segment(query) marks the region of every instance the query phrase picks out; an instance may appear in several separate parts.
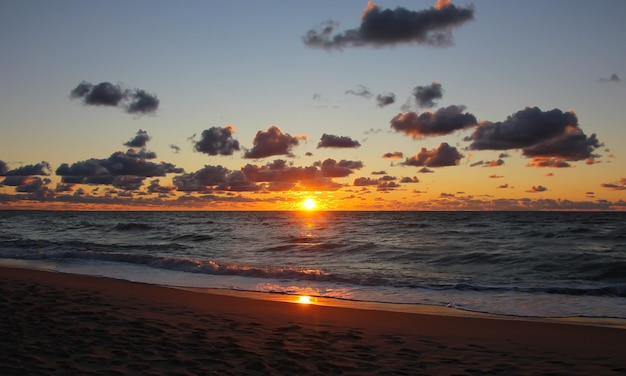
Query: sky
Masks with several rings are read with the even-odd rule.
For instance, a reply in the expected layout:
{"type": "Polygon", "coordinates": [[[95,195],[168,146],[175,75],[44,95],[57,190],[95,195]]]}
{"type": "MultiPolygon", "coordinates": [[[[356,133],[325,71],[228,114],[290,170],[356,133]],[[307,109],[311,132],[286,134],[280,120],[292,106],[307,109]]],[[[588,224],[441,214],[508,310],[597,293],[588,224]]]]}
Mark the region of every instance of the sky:
{"type": "Polygon", "coordinates": [[[585,1],[572,0],[426,1],[177,1],[149,0],[95,2],[91,1],[0,0],[0,209],[175,210],[299,210],[309,197],[323,210],[626,210],[626,129],[623,113],[626,102],[626,44],[626,2],[621,0],[585,1]]]}

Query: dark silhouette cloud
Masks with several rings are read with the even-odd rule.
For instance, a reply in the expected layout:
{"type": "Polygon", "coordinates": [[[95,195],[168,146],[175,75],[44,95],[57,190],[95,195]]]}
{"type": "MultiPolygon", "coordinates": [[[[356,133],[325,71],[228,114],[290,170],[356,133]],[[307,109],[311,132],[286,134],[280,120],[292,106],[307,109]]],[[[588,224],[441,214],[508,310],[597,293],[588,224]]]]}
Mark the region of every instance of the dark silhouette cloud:
{"type": "Polygon", "coordinates": [[[320,163],[318,163],[321,169],[322,176],[334,178],[345,177],[353,173],[355,169],[360,169],[363,167],[363,163],[359,161],[354,161],[342,160],[338,162],[336,160],[329,158],[320,163]]]}
{"type": "Polygon", "coordinates": [[[434,82],[427,86],[418,86],[413,89],[413,95],[417,103],[418,107],[423,108],[431,108],[435,106],[435,100],[442,98],[443,94],[443,90],[441,84],[434,82]]]}
{"type": "Polygon", "coordinates": [[[198,171],[192,173],[179,175],[173,178],[173,183],[176,187],[178,191],[187,192],[204,192],[211,191],[213,187],[225,184],[227,181],[228,176],[231,172],[230,170],[220,165],[214,166],[206,165],[198,171]]]}
{"type": "Polygon", "coordinates": [[[451,105],[447,107],[438,109],[436,112],[424,112],[420,114],[413,112],[400,113],[393,118],[390,123],[392,128],[397,131],[402,132],[415,138],[421,138],[429,136],[436,136],[449,134],[455,131],[463,129],[477,125],[477,121],[474,115],[467,112],[463,113],[466,107],[462,106],[451,105]]]}
{"type": "Polygon", "coordinates": [[[538,157],[547,158],[551,157],[564,159],[570,161],[576,161],[594,157],[593,151],[598,148],[603,146],[597,139],[595,133],[588,137],[578,128],[567,128],[563,134],[528,147],[522,149],[523,155],[527,157],[538,158],[538,157]]]}
{"type": "Polygon", "coordinates": [[[277,126],[270,126],[266,132],[258,131],[253,141],[253,148],[245,152],[244,158],[254,159],[267,157],[275,155],[285,155],[292,156],[291,149],[299,144],[299,139],[306,139],[306,136],[292,136],[287,133],[283,133],[277,126]]]}
{"type": "Polygon", "coordinates": [[[379,179],[374,179],[367,177],[359,177],[354,180],[353,185],[354,186],[369,186],[378,185],[379,181],[379,179]]]}
{"type": "MultiPolygon", "coordinates": [[[[45,176],[49,176],[51,172],[51,167],[49,163],[45,161],[35,164],[22,166],[13,170],[9,170],[0,175],[13,176],[32,176],[36,175],[45,176]]],[[[2,167],[0,164],[0,171],[2,167]]],[[[6,170],[6,165],[4,167],[6,170]]]]}
{"type": "Polygon", "coordinates": [[[240,149],[239,142],[231,137],[234,132],[234,127],[230,125],[223,127],[212,127],[202,132],[201,139],[194,143],[194,150],[200,152],[210,155],[232,155],[234,151],[239,151],[240,149]]]}
{"type": "Polygon", "coordinates": [[[571,167],[571,164],[564,160],[559,158],[533,158],[532,161],[527,164],[526,167],[533,167],[542,168],[546,167],[555,168],[566,168],[571,167]]]}
{"type": "Polygon", "coordinates": [[[115,85],[109,82],[104,82],[94,85],[86,81],[83,81],[70,92],[70,98],[75,99],[81,99],[85,105],[120,107],[130,114],[143,114],[154,113],[158,108],[160,102],[156,96],[148,93],[144,90],[140,89],[128,90],[119,85],[115,85]]]}
{"type": "Polygon", "coordinates": [[[537,186],[533,186],[528,190],[526,190],[526,192],[531,193],[535,193],[544,192],[548,190],[549,189],[543,186],[539,185],[537,186]]]}
{"type": "Polygon", "coordinates": [[[124,146],[131,147],[145,148],[148,141],[150,141],[151,137],[146,133],[148,132],[140,129],[137,133],[135,137],[124,144],[124,146]]]}
{"type": "MultiPolygon", "coordinates": [[[[441,167],[457,165],[463,157],[455,147],[450,146],[445,142],[440,144],[438,148],[429,150],[425,148],[421,148],[421,151],[417,154],[406,159],[402,164],[407,166],[430,167],[441,167]]],[[[424,170],[419,172],[425,172],[424,170]]]]}
{"type": "Polygon", "coordinates": [[[504,122],[482,122],[475,130],[472,135],[465,139],[472,142],[469,149],[480,150],[503,150],[527,148],[565,133],[568,127],[578,128],[578,118],[573,112],[566,112],[556,109],[544,112],[537,107],[528,107],[510,116],[504,122]]]}
{"type": "Polygon", "coordinates": [[[4,161],[0,160],[0,176],[5,176],[8,170],[8,166],[7,165],[4,161]]]}
{"type": "Polygon", "coordinates": [[[395,103],[396,98],[394,93],[388,93],[386,92],[381,94],[377,95],[376,99],[377,103],[377,106],[381,108],[391,104],[395,103]]]}
{"type": "Polygon", "coordinates": [[[145,91],[140,89],[136,89],[135,91],[129,94],[130,102],[126,106],[126,112],[133,114],[141,114],[154,113],[158,108],[160,102],[156,95],[150,94],[145,91]]]}
{"type": "Polygon", "coordinates": [[[320,30],[309,30],[303,38],[304,44],[310,47],[329,49],[341,49],[347,47],[372,46],[376,47],[391,46],[401,43],[412,43],[435,46],[447,46],[452,44],[453,40],[451,30],[474,18],[474,11],[473,7],[464,8],[449,4],[438,4],[438,6],[419,11],[414,11],[399,7],[394,10],[388,9],[382,10],[370,0],[361,17],[361,25],[356,29],[351,29],[335,34],[337,23],[330,21],[323,23],[320,30]]]}
{"type": "Polygon", "coordinates": [[[412,176],[414,177],[402,177],[400,182],[403,183],[419,183],[420,181],[418,177],[412,176]]]}
{"type": "Polygon", "coordinates": [[[143,150],[138,151],[130,149],[125,152],[118,151],[112,154],[109,158],[103,159],[99,159],[93,158],[88,160],[76,162],[71,165],[64,163],[57,168],[56,175],[62,176],[62,182],[68,184],[103,184],[105,185],[114,184],[119,187],[129,187],[146,177],[164,176],[168,173],[181,173],[185,171],[181,168],[177,168],[172,164],[163,162],[159,163],[150,162],[149,159],[157,158],[155,153],[143,150]],[[121,176],[126,176],[126,178],[117,178],[121,176]]]}
{"type": "Polygon", "coordinates": [[[366,87],[360,84],[356,90],[348,90],[344,93],[347,94],[351,94],[356,96],[360,96],[368,99],[372,97],[373,95],[370,90],[366,87]]]}
{"type": "Polygon", "coordinates": [[[317,148],[329,147],[332,148],[357,148],[361,146],[359,142],[350,138],[350,137],[331,135],[324,133],[321,138],[320,142],[318,143],[317,148]]]}
{"type": "Polygon", "coordinates": [[[602,183],[600,186],[611,190],[620,191],[626,190],[626,178],[621,178],[619,182],[607,183],[602,183]]]}
{"type": "Polygon", "coordinates": [[[178,154],[180,152],[181,148],[178,146],[174,144],[170,144],[169,146],[171,150],[178,154]]]}

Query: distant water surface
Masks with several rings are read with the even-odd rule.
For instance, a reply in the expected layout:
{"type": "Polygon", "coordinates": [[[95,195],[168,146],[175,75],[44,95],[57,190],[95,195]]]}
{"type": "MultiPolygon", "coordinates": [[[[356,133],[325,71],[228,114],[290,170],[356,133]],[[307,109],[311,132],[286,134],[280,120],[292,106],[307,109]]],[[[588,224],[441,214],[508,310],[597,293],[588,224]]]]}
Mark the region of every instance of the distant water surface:
{"type": "Polygon", "coordinates": [[[518,316],[626,318],[626,213],[545,212],[87,212],[0,211],[0,258],[24,261],[33,265],[43,263],[56,271],[105,276],[149,283],[187,287],[215,288],[329,297],[362,301],[450,306],[465,310],[518,316]]]}

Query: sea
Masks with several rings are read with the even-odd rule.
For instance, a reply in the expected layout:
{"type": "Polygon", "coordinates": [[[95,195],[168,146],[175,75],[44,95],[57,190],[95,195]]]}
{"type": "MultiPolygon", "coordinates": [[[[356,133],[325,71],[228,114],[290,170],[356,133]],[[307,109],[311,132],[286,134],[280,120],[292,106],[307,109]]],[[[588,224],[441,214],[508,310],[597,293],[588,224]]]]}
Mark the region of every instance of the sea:
{"type": "Polygon", "coordinates": [[[250,212],[14,211],[0,211],[0,262],[67,273],[103,276],[144,283],[188,288],[217,289],[297,296],[304,295],[355,302],[450,307],[458,310],[524,317],[626,318],[626,212],[409,212],[311,211],[250,212]]]}

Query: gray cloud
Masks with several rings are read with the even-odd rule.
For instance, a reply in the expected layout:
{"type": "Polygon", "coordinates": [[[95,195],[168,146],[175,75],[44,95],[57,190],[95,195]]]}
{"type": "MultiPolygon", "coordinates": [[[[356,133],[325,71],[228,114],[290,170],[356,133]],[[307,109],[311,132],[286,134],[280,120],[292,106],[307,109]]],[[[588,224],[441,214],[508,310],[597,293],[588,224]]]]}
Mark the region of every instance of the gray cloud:
{"type": "Polygon", "coordinates": [[[377,106],[381,108],[391,104],[395,103],[396,98],[394,93],[390,93],[386,92],[381,94],[377,95],[376,99],[377,103],[377,106]]]}
{"type": "Polygon", "coordinates": [[[391,46],[401,43],[413,43],[434,46],[447,46],[452,44],[453,40],[451,30],[474,18],[474,11],[473,7],[464,8],[449,4],[444,6],[433,7],[419,11],[412,11],[398,6],[395,10],[387,9],[382,10],[370,1],[361,18],[361,25],[356,29],[351,29],[335,34],[335,29],[338,25],[332,21],[324,22],[320,30],[309,30],[303,38],[304,44],[310,47],[329,49],[341,49],[347,47],[374,46],[374,47],[391,46]]]}
{"type": "MultiPolygon", "coordinates": [[[[49,163],[45,161],[35,164],[22,166],[18,168],[6,171],[0,175],[13,176],[31,176],[36,175],[45,176],[49,176],[51,172],[51,167],[49,163]]],[[[0,163],[0,170],[2,169],[2,165],[0,163]]],[[[6,165],[4,165],[4,169],[7,169],[6,165]]]]}
{"type": "Polygon", "coordinates": [[[124,143],[124,146],[131,147],[135,147],[142,148],[146,147],[147,142],[150,141],[151,137],[146,133],[148,132],[140,129],[134,138],[124,143]]]}
{"type": "Polygon", "coordinates": [[[477,121],[474,115],[467,112],[463,113],[466,107],[462,106],[451,105],[447,107],[438,109],[436,112],[424,112],[420,114],[413,112],[400,113],[391,120],[391,127],[397,131],[402,132],[415,138],[421,138],[429,136],[436,136],[449,134],[455,131],[470,127],[477,125],[477,121]]]}
{"type": "Polygon", "coordinates": [[[341,177],[345,177],[355,172],[353,170],[359,169],[363,167],[363,163],[359,161],[354,161],[342,160],[338,162],[336,160],[329,158],[320,163],[316,164],[320,166],[322,175],[325,177],[337,178],[341,177]]]}
{"type": "Polygon", "coordinates": [[[351,94],[356,96],[360,96],[368,99],[372,97],[373,95],[370,90],[366,87],[360,84],[356,90],[348,90],[344,93],[347,94],[351,94]]]}
{"type": "Polygon", "coordinates": [[[212,127],[202,132],[201,139],[194,143],[194,150],[200,152],[210,155],[232,155],[234,151],[239,151],[240,149],[239,142],[231,137],[234,132],[234,127],[229,125],[224,127],[212,127]]]}
{"type": "Polygon", "coordinates": [[[599,81],[602,82],[620,82],[621,80],[619,76],[615,73],[614,73],[608,78],[600,78],[599,81]]]}
{"type": "Polygon", "coordinates": [[[438,167],[453,166],[458,164],[463,155],[459,153],[457,149],[444,142],[440,144],[438,148],[429,150],[422,148],[419,153],[406,159],[402,164],[407,166],[430,167],[438,167]]]}
{"type": "Polygon", "coordinates": [[[435,106],[435,100],[442,98],[443,94],[443,90],[441,84],[434,82],[427,86],[418,86],[413,89],[413,95],[417,103],[418,107],[423,108],[431,108],[435,106]]]}
{"type": "Polygon", "coordinates": [[[361,146],[359,142],[350,138],[350,137],[331,135],[324,133],[321,138],[320,142],[318,143],[317,148],[329,147],[332,148],[357,148],[361,146]]]}
{"type": "Polygon", "coordinates": [[[299,140],[307,138],[304,136],[292,136],[287,133],[283,133],[277,126],[270,126],[266,132],[258,131],[253,141],[253,148],[245,152],[244,158],[256,159],[276,155],[285,155],[292,156],[291,149],[295,146],[299,145],[299,140]]]}
{"type": "Polygon", "coordinates": [[[81,99],[85,105],[120,107],[130,114],[142,114],[153,113],[157,110],[160,103],[156,95],[150,94],[141,89],[128,90],[119,85],[115,85],[108,82],[104,82],[94,85],[84,80],[70,92],[70,98],[75,99],[81,99]]]}

